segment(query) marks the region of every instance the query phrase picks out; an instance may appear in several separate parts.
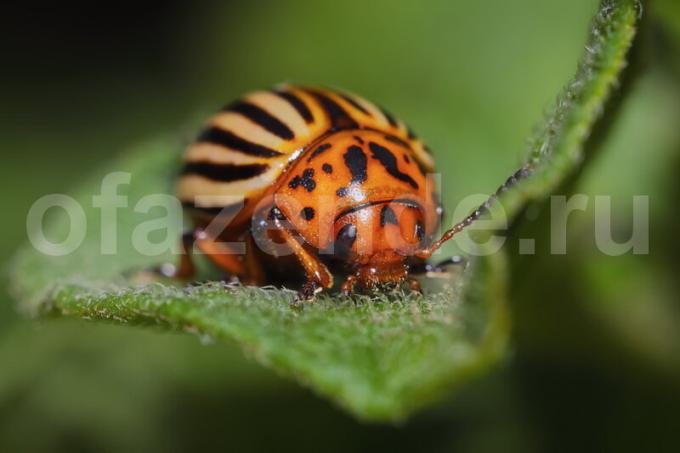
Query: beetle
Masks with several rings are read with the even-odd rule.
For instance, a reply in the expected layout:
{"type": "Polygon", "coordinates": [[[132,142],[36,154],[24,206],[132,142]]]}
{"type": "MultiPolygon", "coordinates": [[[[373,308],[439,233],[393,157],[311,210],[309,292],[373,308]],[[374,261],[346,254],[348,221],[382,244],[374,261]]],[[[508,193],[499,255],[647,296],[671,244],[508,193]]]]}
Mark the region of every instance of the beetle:
{"type": "Polygon", "coordinates": [[[183,236],[183,253],[180,263],[170,274],[179,278],[189,278],[195,273],[191,252],[196,246],[220,268],[247,284],[262,285],[271,282],[270,275],[277,270],[290,277],[302,270],[305,278],[299,293],[299,299],[310,299],[321,290],[333,286],[335,272],[346,276],[340,287],[341,293],[350,294],[358,288],[371,289],[383,284],[408,284],[413,290],[421,290],[413,275],[441,245],[482,215],[496,196],[527,173],[526,167],[515,174],[485,203],[434,241],[442,211],[432,177],[434,160],[428,148],[404,123],[386,110],[359,96],[326,88],[281,85],[273,89],[253,92],[226,106],[214,115],[185,153],[182,171],[177,183],[177,194],[193,221],[194,229],[183,236]]]}

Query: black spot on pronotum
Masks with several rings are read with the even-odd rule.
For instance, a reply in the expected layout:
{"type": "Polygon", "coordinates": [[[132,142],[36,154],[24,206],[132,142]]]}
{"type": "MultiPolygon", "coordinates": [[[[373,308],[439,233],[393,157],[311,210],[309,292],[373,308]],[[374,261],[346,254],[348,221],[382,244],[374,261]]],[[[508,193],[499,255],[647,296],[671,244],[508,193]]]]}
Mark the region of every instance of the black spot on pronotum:
{"type": "Polygon", "coordinates": [[[327,163],[325,163],[322,165],[322,169],[325,173],[330,174],[333,172],[333,166],[327,163]]]}
{"type": "Polygon", "coordinates": [[[315,215],[315,210],[311,207],[305,207],[301,210],[300,215],[304,220],[309,221],[313,219],[315,215]]]}
{"type": "Polygon", "coordinates": [[[312,192],[316,187],[316,183],[313,178],[314,174],[314,169],[308,168],[303,171],[301,180],[301,184],[308,192],[312,192]]]}
{"type": "Polygon", "coordinates": [[[339,197],[344,197],[348,195],[348,188],[344,187],[342,187],[336,190],[336,195],[339,197]]]}
{"type": "Polygon", "coordinates": [[[407,154],[403,154],[403,158],[406,163],[409,164],[410,164],[411,161],[408,155],[407,154]]]}
{"type": "Polygon", "coordinates": [[[354,183],[363,183],[367,178],[367,157],[363,150],[359,146],[351,145],[343,156],[346,165],[350,172],[352,177],[351,182],[354,183]]]}
{"type": "Polygon", "coordinates": [[[314,158],[318,156],[332,147],[332,145],[328,143],[324,143],[324,144],[319,145],[310,155],[307,161],[307,162],[311,162],[314,158]]]}
{"type": "Polygon", "coordinates": [[[365,143],[363,139],[360,137],[356,135],[353,136],[353,137],[355,141],[356,141],[360,144],[363,145],[365,143]]]}
{"type": "Polygon", "coordinates": [[[393,224],[397,225],[398,221],[397,217],[393,209],[389,205],[385,205],[381,210],[380,215],[380,225],[384,227],[387,224],[393,224]]]}
{"type": "Polygon", "coordinates": [[[302,180],[300,177],[301,176],[295,176],[294,178],[289,181],[288,186],[291,189],[295,189],[301,184],[302,180]]]}
{"type": "Polygon", "coordinates": [[[335,247],[335,251],[336,255],[341,256],[345,256],[349,254],[357,236],[357,227],[353,224],[347,224],[342,227],[338,233],[336,237],[335,247]]]}
{"type": "Polygon", "coordinates": [[[414,189],[418,189],[419,187],[418,183],[406,173],[401,172],[398,168],[397,160],[394,154],[388,149],[374,142],[370,142],[369,147],[372,152],[372,157],[378,160],[383,166],[389,174],[397,179],[406,183],[413,187],[414,189]]]}

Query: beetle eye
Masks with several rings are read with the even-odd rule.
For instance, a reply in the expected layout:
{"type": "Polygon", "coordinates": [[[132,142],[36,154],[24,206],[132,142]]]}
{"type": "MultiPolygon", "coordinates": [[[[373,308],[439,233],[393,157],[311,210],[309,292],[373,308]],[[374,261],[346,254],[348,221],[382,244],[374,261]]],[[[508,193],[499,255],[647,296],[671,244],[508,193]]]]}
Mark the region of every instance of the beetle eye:
{"type": "Polygon", "coordinates": [[[336,238],[335,245],[335,255],[341,257],[345,257],[349,255],[357,236],[357,227],[353,224],[347,224],[342,227],[338,233],[336,238]]]}
{"type": "Polygon", "coordinates": [[[275,220],[273,219],[280,220],[286,220],[286,218],[283,214],[278,208],[279,207],[273,206],[275,207],[272,207],[269,213],[268,218],[270,220],[275,220]]]}

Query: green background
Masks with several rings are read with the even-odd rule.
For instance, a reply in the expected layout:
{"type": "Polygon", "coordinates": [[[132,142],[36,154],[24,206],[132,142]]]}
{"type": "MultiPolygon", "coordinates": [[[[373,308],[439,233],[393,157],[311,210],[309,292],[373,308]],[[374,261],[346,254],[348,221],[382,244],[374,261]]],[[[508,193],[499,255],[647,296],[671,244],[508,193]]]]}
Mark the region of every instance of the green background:
{"type": "MultiPolygon", "coordinates": [[[[363,425],[301,387],[245,360],[236,348],[171,334],[61,320],[28,321],[16,313],[5,288],[0,295],[0,450],[160,450],[204,447],[261,450],[273,447],[334,450],[396,448],[457,451],[654,450],[675,450],[680,444],[680,322],[676,199],[680,193],[680,59],[680,11],[673,0],[650,4],[625,88],[629,94],[615,113],[616,120],[573,189],[581,193],[613,196],[614,236],[622,240],[630,236],[632,195],[650,196],[650,255],[607,257],[595,248],[591,208],[573,217],[567,256],[547,256],[540,214],[534,220],[531,209],[516,236],[537,238],[537,256],[514,258],[512,297],[514,334],[511,357],[492,373],[462,389],[459,393],[401,426],[363,425]]],[[[463,195],[490,192],[523,161],[527,137],[575,69],[597,2],[582,0],[316,2],[318,1],[204,2],[193,6],[158,2],[143,7],[121,4],[106,12],[50,7],[9,11],[3,46],[9,62],[2,76],[0,193],[4,194],[0,251],[9,269],[12,252],[25,238],[25,217],[32,202],[46,193],[63,192],[125,147],[150,137],[175,131],[179,143],[190,141],[197,121],[240,93],[285,81],[341,86],[386,106],[410,124],[434,150],[443,180],[444,201],[450,212],[463,195]]]]}

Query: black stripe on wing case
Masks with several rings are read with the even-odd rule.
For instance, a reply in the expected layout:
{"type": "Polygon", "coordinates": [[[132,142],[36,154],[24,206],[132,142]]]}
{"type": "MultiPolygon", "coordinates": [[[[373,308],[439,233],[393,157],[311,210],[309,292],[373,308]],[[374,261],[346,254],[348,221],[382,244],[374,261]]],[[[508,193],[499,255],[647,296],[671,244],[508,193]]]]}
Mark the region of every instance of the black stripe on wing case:
{"type": "Polygon", "coordinates": [[[211,216],[225,216],[225,217],[234,215],[247,204],[248,200],[249,199],[245,198],[242,203],[236,203],[232,205],[228,205],[223,207],[204,207],[198,206],[194,203],[186,201],[182,201],[183,208],[194,211],[211,216]]]}
{"type": "Polygon", "coordinates": [[[366,115],[371,116],[368,110],[366,109],[353,98],[349,95],[342,93],[337,93],[339,96],[350,104],[355,108],[360,111],[366,115]]]}
{"type": "Polygon", "coordinates": [[[399,128],[397,122],[395,118],[390,112],[383,108],[380,109],[390,125],[391,126],[395,128],[399,128]]]}
{"type": "Polygon", "coordinates": [[[284,99],[289,102],[308,124],[312,122],[314,118],[311,112],[305,103],[297,96],[287,91],[283,90],[274,90],[273,93],[284,99]]]}
{"type": "Polygon", "coordinates": [[[282,155],[282,153],[265,146],[254,143],[244,139],[236,135],[229,131],[221,129],[217,127],[209,127],[199,134],[196,140],[199,143],[208,143],[223,146],[242,153],[254,156],[263,157],[273,157],[282,155]]]}
{"type": "Polygon", "coordinates": [[[351,184],[361,184],[365,182],[367,178],[367,157],[361,147],[352,144],[348,149],[343,156],[344,161],[346,166],[350,172],[351,176],[351,184]]]}
{"type": "Polygon", "coordinates": [[[282,139],[291,140],[294,138],[294,133],[287,125],[271,114],[262,108],[248,102],[241,101],[232,104],[224,108],[223,111],[227,111],[239,113],[258,125],[282,139]]]}
{"type": "Polygon", "coordinates": [[[349,115],[347,111],[330,98],[320,91],[312,90],[306,90],[317,99],[326,112],[330,120],[332,129],[336,130],[345,129],[354,129],[359,127],[355,120],[349,115]]]}
{"type": "Polygon", "coordinates": [[[409,127],[407,127],[407,134],[408,138],[412,140],[417,139],[417,136],[413,130],[409,127]]]}
{"type": "Polygon", "coordinates": [[[247,164],[243,165],[229,164],[217,164],[209,162],[187,162],[183,168],[182,175],[196,175],[204,177],[213,181],[224,182],[231,182],[249,179],[262,174],[269,169],[269,165],[265,164],[247,164]]]}

